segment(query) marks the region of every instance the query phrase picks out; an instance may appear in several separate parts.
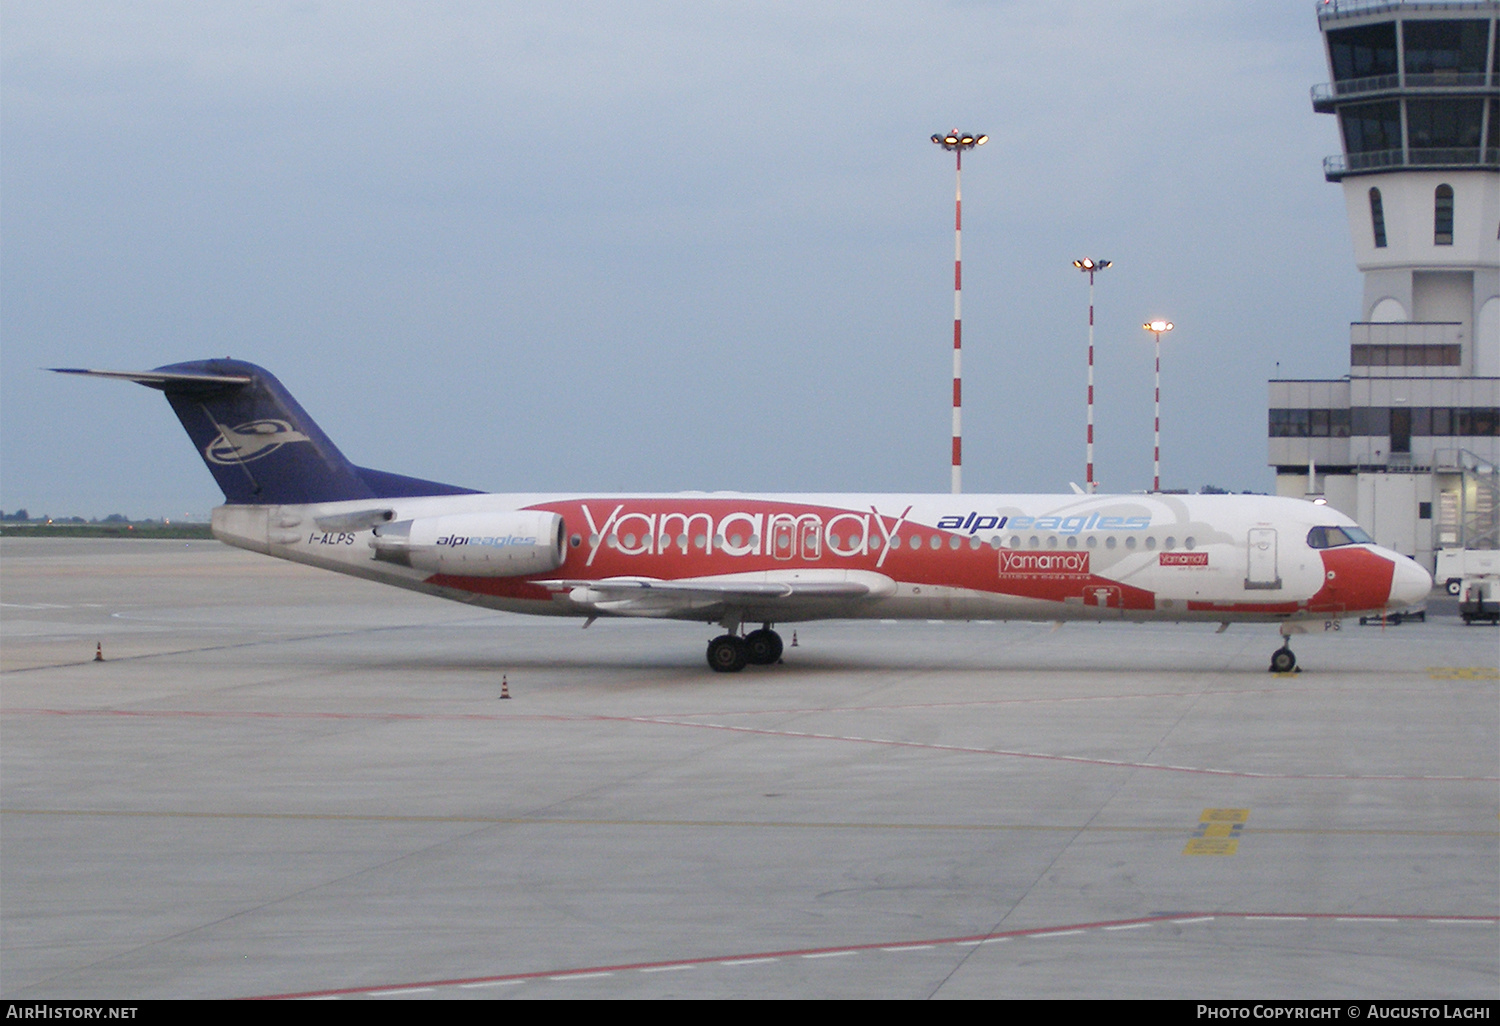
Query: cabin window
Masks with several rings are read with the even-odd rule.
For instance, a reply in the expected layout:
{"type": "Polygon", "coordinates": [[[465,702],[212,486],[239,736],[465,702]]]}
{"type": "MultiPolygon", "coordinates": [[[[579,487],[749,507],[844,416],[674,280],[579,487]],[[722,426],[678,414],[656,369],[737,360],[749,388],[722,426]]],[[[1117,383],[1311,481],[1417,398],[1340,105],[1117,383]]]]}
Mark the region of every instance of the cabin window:
{"type": "Polygon", "coordinates": [[[1192,550],[1195,548],[1196,542],[1194,537],[1188,536],[1184,542],[1184,547],[1188,550],[1192,550]]]}
{"type": "Polygon", "coordinates": [[[1175,549],[1176,545],[1175,537],[1171,536],[1165,537],[1164,547],[1169,550],[1175,549]]]}
{"type": "Polygon", "coordinates": [[[1136,548],[1136,540],[1134,536],[1126,536],[1125,543],[1126,548],[1132,550],[1136,548]]]}
{"type": "Polygon", "coordinates": [[[1078,546],[1078,540],[1076,536],[1069,536],[1066,543],[1068,549],[1076,549],[1078,546]]]}
{"type": "Polygon", "coordinates": [[[1112,549],[1116,548],[1117,540],[1113,535],[1106,538],[1105,545],[1107,549],[1112,549]]]}

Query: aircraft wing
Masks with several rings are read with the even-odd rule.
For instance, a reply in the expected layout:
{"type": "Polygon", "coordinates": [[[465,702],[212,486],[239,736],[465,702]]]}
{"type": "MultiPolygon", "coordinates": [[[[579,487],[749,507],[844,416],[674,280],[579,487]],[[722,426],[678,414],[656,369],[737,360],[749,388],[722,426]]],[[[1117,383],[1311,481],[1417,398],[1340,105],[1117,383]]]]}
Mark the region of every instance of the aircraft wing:
{"type": "Polygon", "coordinates": [[[880,597],[894,591],[894,582],[883,575],[859,572],[826,576],[801,574],[783,576],[755,575],[670,580],[619,577],[593,580],[550,580],[534,582],[556,592],[564,592],[576,603],[610,614],[642,616],[667,616],[693,609],[737,608],[770,611],[880,597]]]}

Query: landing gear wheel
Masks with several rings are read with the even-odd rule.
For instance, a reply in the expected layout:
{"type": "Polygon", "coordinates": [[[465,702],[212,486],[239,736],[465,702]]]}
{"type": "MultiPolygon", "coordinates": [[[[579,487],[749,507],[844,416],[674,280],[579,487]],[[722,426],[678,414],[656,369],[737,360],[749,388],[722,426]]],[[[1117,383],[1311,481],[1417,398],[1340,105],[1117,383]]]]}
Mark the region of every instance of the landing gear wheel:
{"type": "Polygon", "coordinates": [[[1445,590],[1448,595],[1456,597],[1461,593],[1461,581],[1458,579],[1451,579],[1446,582],[1445,590]]]}
{"type": "Polygon", "coordinates": [[[747,647],[745,641],[733,635],[723,635],[712,640],[707,647],[707,660],[711,668],[716,672],[726,673],[737,672],[744,668],[748,660],[747,647]]]}
{"type": "Polygon", "coordinates": [[[749,663],[756,665],[770,665],[776,663],[781,657],[783,650],[783,641],[775,631],[768,628],[763,628],[747,634],[743,641],[749,663]]]}
{"type": "Polygon", "coordinates": [[[1296,657],[1289,647],[1284,646],[1274,652],[1271,661],[1270,672],[1277,673],[1290,673],[1296,670],[1296,657]]]}

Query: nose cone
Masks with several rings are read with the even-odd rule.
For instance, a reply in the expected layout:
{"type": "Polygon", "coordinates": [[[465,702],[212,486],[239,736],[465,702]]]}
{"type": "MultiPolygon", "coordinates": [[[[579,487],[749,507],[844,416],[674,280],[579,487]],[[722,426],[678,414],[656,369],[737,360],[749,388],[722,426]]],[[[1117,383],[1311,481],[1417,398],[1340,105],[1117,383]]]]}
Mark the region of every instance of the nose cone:
{"type": "Polygon", "coordinates": [[[1395,567],[1391,585],[1388,609],[1397,610],[1419,604],[1427,598],[1433,586],[1432,576],[1417,563],[1407,557],[1396,555],[1394,559],[1395,567]]]}

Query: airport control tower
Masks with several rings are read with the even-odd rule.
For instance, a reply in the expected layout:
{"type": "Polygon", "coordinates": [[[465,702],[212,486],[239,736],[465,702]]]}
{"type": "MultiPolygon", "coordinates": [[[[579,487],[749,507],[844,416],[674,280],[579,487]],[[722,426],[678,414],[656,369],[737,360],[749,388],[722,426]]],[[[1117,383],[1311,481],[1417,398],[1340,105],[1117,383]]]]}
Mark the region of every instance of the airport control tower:
{"type": "Polygon", "coordinates": [[[1343,190],[1357,267],[1365,278],[1359,318],[1350,325],[1350,374],[1339,381],[1278,380],[1270,383],[1270,463],[1276,467],[1278,494],[1318,497],[1356,518],[1378,541],[1431,565],[1437,548],[1500,548],[1500,249],[1500,0],[1320,0],[1316,7],[1332,81],[1312,88],[1313,109],[1336,117],[1344,151],[1324,160],[1324,175],[1343,190]]]}

